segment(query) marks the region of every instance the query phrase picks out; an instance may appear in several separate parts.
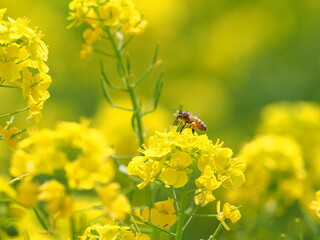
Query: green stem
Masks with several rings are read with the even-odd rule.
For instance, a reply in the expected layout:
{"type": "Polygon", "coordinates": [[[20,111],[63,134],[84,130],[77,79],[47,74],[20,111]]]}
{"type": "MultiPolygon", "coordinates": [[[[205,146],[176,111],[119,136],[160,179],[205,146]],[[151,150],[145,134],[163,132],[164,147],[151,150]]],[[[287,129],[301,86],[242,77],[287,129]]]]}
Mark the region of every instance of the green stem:
{"type": "Polygon", "coordinates": [[[43,228],[50,234],[56,238],[54,239],[61,240],[62,240],[62,238],[57,232],[52,229],[51,228],[44,219],[41,215],[40,211],[35,207],[34,206],[33,210],[35,214],[37,219],[43,228]]]}
{"type": "Polygon", "coordinates": [[[143,134],[143,130],[141,116],[142,116],[140,107],[138,104],[137,97],[135,91],[135,87],[130,84],[126,71],[125,65],[122,58],[122,49],[118,49],[117,45],[113,36],[108,28],[104,28],[110,39],[110,42],[114,52],[116,58],[120,68],[121,68],[120,74],[122,75],[121,77],[124,81],[126,85],[126,87],[129,93],[132,104],[134,111],[134,116],[136,120],[136,125],[137,129],[136,132],[138,136],[140,146],[144,143],[143,134]]]}
{"type": "Polygon", "coordinates": [[[143,223],[154,228],[160,231],[167,233],[167,234],[172,236],[176,236],[177,235],[171,232],[166,230],[154,225],[147,222],[145,222],[143,223]]]}
{"type": "Polygon", "coordinates": [[[219,215],[217,214],[186,214],[186,215],[194,217],[216,217],[219,215]]]}
{"type": "Polygon", "coordinates": [[[75,231],[75,223],[74,218],[72,215],[70,218],[70,232],[71,240],[75,240],[77,239],[75,231]]]}
{"type": "Polygon", "coordinates": [[[185,224],[183,228],[183,232],[184,231],[190,222],[193,218],[194,217],[198,214],[195,214],[195,213],[198,209],[200,205],[198,205],[194,210],[192,214],[185,214],[189,216],[189,217],[185,224]]]}
{"type": "Polygon", "coordinates": [[[3,118],[14,115],[21,112],[25,111],[29,109],[29,107],[26,107],[24,108],[11,113],[5,114],[0,116],[0,119],[3,118]]]}
{"type": "Polygon", "coordinates": [[[177,225],[176,234],[175,240],[182,240],[183,230],[184,225],[185,213],[187,202],[186,186],[183,187],[181,194],[181,202],[178,217],[178,221],[177,225]]]}
{"type": "Polygon", "coordinates": [[[0,87],[9,88],[13,88],[22,89],[22,87],[20,86],[16,86],[4,85],[0,85],[0,87]]]}
{"type": "Polygon", "coordinates": [[[220,221],[220,223],[213,234],[210,236],[208,240],[214,240],[220,231],[222,227],[222,223],[220,221]]]}

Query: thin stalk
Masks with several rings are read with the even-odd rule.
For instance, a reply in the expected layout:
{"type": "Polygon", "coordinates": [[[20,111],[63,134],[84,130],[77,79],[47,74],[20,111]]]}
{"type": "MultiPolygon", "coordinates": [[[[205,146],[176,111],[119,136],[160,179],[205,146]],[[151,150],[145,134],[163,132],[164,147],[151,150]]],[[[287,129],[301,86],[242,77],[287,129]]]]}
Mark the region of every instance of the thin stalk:
{"type": "Polygon", "coordinates": [[[147,222],[145,222],[143,223],[154,228],[158,230],[166,233],[172,236],[176,236],[176,234],[166,230],[154,225],[147,222]]]}
{"type": "MultiPolygon", "coordinates": [[[[179,201],[175,201],[175,206],[178,212],[179,210],[180,212],[180,208],[178,202],[179,201]]],[[[177,199],[177,196],[174,188],[172,186],[172,190],[174,198],[175,199],[177,199]]]]}
{"type": "Polygon", "coordinates": [[[198,209],[200,205],[198,205],[194,210],[192,214],[185,214],[189,216],[189,217],[185,224],[183,228],[183,232],[184,231],[190,222],[193,218],[194,217],[196,216],[194,215],[198,215],[194,213],[198,210],[198,209]]]}
{"type": "Polygon", "coordinates": [[[21,112],[25,111],[29,109],[29,107],[26,107],[24,108],[11,113],[5,114],[0,116],[0,119],[3,118],[14,115],[21,112]]]}
{"type": "Polygon", "coordinates": [[[210,236],[208,240],[214,240],[220,231],[222,227],[222,223],[220,221],[220,223],[213,234],[210,236]]]}
{"type": "Polygon", "coordinates": [[[16,132],[13,134],[12,135],[10,139],[12,139],[18,135],[19,135],[26,131],[26,129],[21,129],[23,130],[20,130],[16,132]]]}
{"type": "Polygon", "coordinates": [[[180,210],[178,216],[178,221],[177,225],[176,234],[175,240],[182,240],[183,230],[184,225],[185,213],[187,202],[186,186],[183,187],[181,195],[181,199],[180,210]]]}
{"type": "Polygon", "coordinates": [[[33,208],[35,214],[37,219],[42,227],[50,234],[54,236],[57,240],[63,240],[61,236],[56,232],[53,230],[51,230],[51,228],[45,221],[42,217],[40,212],[39,212],[37,208],[33,208]]]}
{"type": "Polygon", "coordinates": [[[0,85],[0,87],[9,88],[22,89],[22,87],[20,86],[16,86],[4,85],[0,85]]]}
{"type": "Polygon", "coordinates": [[[123,155],[121,156],[113,154],[114,155],[111,155],[112,158],[118,160],[128,160],[133,158],[134,157],[139,156],[137,155],[123,155]]]}
{"type": "Polygon", "coordinates": [[[136,132],[138,136],[140,146],[144,143],[143,134],[143,130],[141,116],[141,110],[139,105],[137,99],[134,86],[131,85],[129,81],[128,77],[126,73],[126,68],[122,58],[122,49],[118,49],[117,45],[109,29],[105,28],[105,30],[107,33],[116,58],[120,68],[121,69],[120,74],[122,75],[121,77],[124,81],[128,90],[132,104],[134,111],[136,114],[135,118],[136,120],[136,125],[137,129],[136,132]]]}
{"type": "Polygon", "coordinates": [[[187,213],[186,215],[194,217],[216,217],[219,215],[217,214],[191,214],[193,213],[189,214],[187,213]]]}
{"type": "Polygon", "coordinates": [[[70,218],[70,232],[71,240],[75,240],[77,239],[75,231],[75,223],[74,218],[72,215],[70,218]]]}
{"type": "Polygon", "coordinates": [[[96,52],[100,54],[104,55],[111,58],[115,58],[115,56],[111,54],[105,52],[97,49],[94,49],[94,52],[96,52]]]}

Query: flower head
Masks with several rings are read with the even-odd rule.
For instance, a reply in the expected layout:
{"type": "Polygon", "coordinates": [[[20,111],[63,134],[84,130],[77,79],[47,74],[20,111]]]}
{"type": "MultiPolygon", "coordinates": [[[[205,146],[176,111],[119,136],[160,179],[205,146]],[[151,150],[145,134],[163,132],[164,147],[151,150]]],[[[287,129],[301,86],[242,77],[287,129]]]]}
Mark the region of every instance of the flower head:
{"type": "Polygon", "coordinates": [[[176,216],[175,212],[176,212],[174,205],[174,199],[170,199],[163,201],[155,203],[155,208],[152,208],[150,218],[151,216],[151,223],[164,229],[167,229],[171,227],[176,221],[176,216]]]}
{"type": "Polygon", "coordinates": [[[109,185],[103,186],[98,186],[96,187],[96,191],[101,199],[103,203],[104,207],[104,212],[106,216],[112,219],[117,219],[124,220],[127,214],[131,211],[131,207],[129,202],[125,195],[121,194],[120,191],[120,185],[116,183],[110,183],[109,185]]]}
{"type": "Polygon", "coordinates": [[[229,226],[227,225],[225,221],[226,219],[230,219],[232,223],[236,223],[241,217],[241,216],[240,212],[237,207],[234,206],[229,204],[230,203],[226,203],[223,205],[223,209],[221,212],[220,206],[221,202],[219,200],[217,203],[217,211],[218,215],[217,218],[222,224],[225,228],[226,230],[230,230],[229,226]]]}
{"type": "MultiPolygon", "coordinates": [[[[104,1],[82,0],[72,0],[69,5],[70,10],[68,20],[72,21],[68,27],[78,26],[85,23],[88,27],[83,34],[83,38],[85,45],[90,46],[95,42],[102,39],[102,37],[105,31],[117,32],[122,35],[134,34],[138,34],[143,31],[147,24],[142,15],[135,7],[131,0],[118,0],[104,1]]],[[[82,50],[81,57],[86,55],[82,50]]],[[[86,47],[87,51],[90,48],[86,47]]]]}
{"type": "Polygon", "coordinates": [[[19,134],[18,136],[14,136],[19,132],[19,129],[16,127],[12,127],[11,125],[13,124],[9,121],[7,121],[7,123],[5,127],[0,126],[0,135],[4,140],[6,142],[10,149],[15,150],[16,150],[16,141],[19,137],[19,134]]]}
{"type": "Polygon", "coordinates": [[[311,208],[309,209],[315,210],[317,216],[320,218],[320,191],[317,191],[315,195],[315,200],[314,200],[311,202],[309,207],[311,208]]]}
{"type": "Polygon", "coordinates": [[[145,156],[140,156],[134,157],[128,165],[127,169],[129,174],[137,176],[144,180],[143,182],[138,185],[139,189],[145,187],[149,182],[153,182],[157,177],[168,187],[180,188],[184,186],[188,183],[190,173],[200,170],[201,176],[197,178],[195,182],[197,186],[205,191],[212,191],[223,185],[230,186],[240,186],[245,180],[243,172],[246,166],[242,159],[232,157],[232,150],[228,148],[222,148],[222,144],[218,140],[214,145],[205,134],[200,136],[192,133],[191,129],[186,129],[180,133],[176,131],[176,127],[172,127],[169,132],[158,132],[149,138],[148,145],[143,145],[139,151],[145,156]]]}
{"type": "MultiPolygon", "coordinates": [[[[48,49],[46,44],[42,40],[43,34],[36,29],[38,28],[33,29],[28,26],[29,20],[25,18],[19,18],[15,20],[11,18],[3,21],[3,17],[0,21],[0,75],[0,85],[4,81],[8,83],[22,88],[23,98],[27,99],[27,104],[29,108],[29,115],[28,119],[32,119],[35,122],[39,122],[41,115],[41,111],[45,102],[51,96],[47,90],[51,83],[51,77],[47,74],[49,69],[46,63],[48,56],[48,49]]],[[[1,18],[6,10],[1,8],[1,18]]]]}
{"type": "Polygon", "coordinates": [[[83,121],[81,124],[69,122],[60,123],[55,130],[47,129],[43,129],[38,131],[30,132],[29,137],[19,142],[17,151],[14,153],[10,171],[13,176],[19,176],[28,173],[33,176],[40,174],[53,175],[58,171],[65,171],[70,188],[75,189],[93,189],[96,184],[105,184],[111,181],[114,175],[114,168],[113,163],[109,156],[113,153],[113,150],[107,146],[103,136],[96,130],[88,127],[88,121],[83,121]]]}
{"type": "Polygon", "coordinates": [[[82,240],[95,240],[99,239],[108,240],[115,240],[119,239],[126,240],[150,240],[150,237],[144,234],[140,233],[133,232],[128,228],[130,227],[123,227],[119,226],[114,223],[108,223],[104,225],[96,224],[92,224],[91,226],[87,227],[84,233],[80,238],[82,240]]]}
{"type": "Polygon", "coordinates": [[[38,197],[39,200],[45,202],[45,209],[50,213],[56,214],[60,217],[66,217],[71,215],[72,213],[72,203],[71,198],[67,195],[66,194],[64,185],[59,182],[55,180],[50,180],[42,184],[39,188],[40,191],[38,197]]]}

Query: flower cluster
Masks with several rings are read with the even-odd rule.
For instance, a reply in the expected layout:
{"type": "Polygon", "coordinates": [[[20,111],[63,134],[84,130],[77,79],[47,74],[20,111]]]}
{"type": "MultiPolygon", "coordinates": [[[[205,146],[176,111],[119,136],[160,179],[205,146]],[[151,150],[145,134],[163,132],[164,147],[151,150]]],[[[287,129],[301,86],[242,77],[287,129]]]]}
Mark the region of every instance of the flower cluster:
{"type": "Polygon", "coordinates": [[[72,21],[69,27],[82,25],[82,23],[86,23],[88,27],[83,34],[84,43],[82,46],[82,51],[80,54],[80,58],[85,58],[88,54],[92,53],[92,44],[98,40],[102,39],[106,29],[123,34],[138,34],[144,29],[147,23],[142,17],[141,13],[137,11],[132,1],[133,0],[106,0],[102,1],[86,0],[73,0],[69,5],[70,12],[68,19],[72,21]]]}
{"type": "MultiPolygon", "coordinates": [[[[303,191],[304,181],[306,177],[306,173],[300,146],[293,140],[287,137],[275,135],[262,135],[264,136],[259,136],[250,142],[244,145],[240,152],[240,156],[247,164],[246,179],[246,183],[242,188],[230,193],[235,199],[243,199],[254,206],[258,205],[259,206],[273,202],[279,204],[287,204],[294,199],[298,199],[302,197],[304,193],[303,191]],[[269,191],[267,198],[262,197],[265,191],[269,191]],[[259,173],[259,177],[257,177],[257,173],[259,173]]],[[[285,206],[277,206],[278,210],[285,206]]]]}
{"type": "Polygon", "coordinates": [[[17,151],[13,155],[10,173],[16,177],[28,173],[32,176],[43,174],[48,175],[53,175],[60,171],[65,171],[68,182],[68,186],[72,189],[93,189],[96,184],[104,184],[110,182],[114,175],[114,170],[113,163],[109,156],[113,154],[113,150],[107,147],[106,143],[102,135],[96,130],[88,127],[88,122],[84,120],[81,124],[69,122],[60,123],[55,130],[45,129],[37,131],[31,132],[29,137],[19,142],[17,151]]]}
{"type": "Polygon", "coordinates": [[[259,133],[264,134],[275,134],[289,137],[298,143],[301,147],[303,158],[305,162],[305,166],[308,172],[308,177],[315,186],[311,188],[320,188],[320,170],[319,166],[320,160],[320,104],[313,102],[280,102],[278,103],[270,104],[263,109],[261,116],[261,122],[259,126],[259,133]]]}
{"type": "Polygon", "coordinates": [[[19,142],[18,147],[13,156],[12,162],[10,170],[11,174],[16,177],[26,176],[17,185],[17,196],[16,201],[26,207],[34,207],[41,204],[46,212],[50,213],[54,220],[61,218],[70,217],[73,213],[73,207],[75,200],[70,193],[81,190],[95,190],[97,195],[101,199],[103,206],[103,215],[109,219],[125,219],[126,215],[131,211],[131,206],[125,195],[121,194],[119,184],[111,182],[115,172],[113,162],[109,155],[113,154],[113,150],[107,146],[103,136],[96,129],[89,128],[87,120],[81,123],[65,122],[59,124],[55,130],[46,129],[30,132],[30,136],[19,142]]]}
{"type": "Polygon", "coordinates": [[[314,210],[318,218],[319,217],[320,219],[320,190],[316,192],[315,196],[315,200],[313,200],[310,204],[310,209],[314,210]]]}
{"type": "Polygon", "coordinates": [[[149,207],[145,207],[145,208],[141,210],[140,208],[136,209],[133,213],[133,217],[132,221],[141,224],[145,223],[150,221],[154,226],[157,226],[163,229],[167,229],[171,227],[176,221],[177,217],[176,216],[176,211],[174,205],[174,199],[169,199],[167,200],[154,203],[155,207],[150,210],[149,207]],[[135,219],[138,218],[138,221],[135,219]]]}
{"type": "Polygon", "coordinates": [[[37,28],[33,29],[28,26],[29,20],[25,18],[19,18],[16,20],[9,18],[4,21],[3,16],[7,9],[0,9],[0,84],[8,83],[11,86],[22,88],[22,94],[23,98],[27,99],[27,104],[29,108],[29,118],[36,122],[40,120],[43,107],[45,102],[50,96],[49,92],[47,90],[51,83],[51,78],[48,74],[49,69],[46,64],[48,53],[48,49],[45,43],[40,39],[44,36],[37,28]]]}
{"type": "Polygon", "coordinates": [[[157,179],[161,180],[166,186],[171,186],[175,188],[180,188],[184,186],[188,183],[190,174],[196,170],[200,170],[200,176],[194,181],[198,188],[196,195],[196,203],[203,206],[207,203],[215,199],[212,195],[212,191],[222,186],[239,186],[244,183],[245,179],[243,172],[244,172],[246,165],[240,158],[232,158],[233,153],[231,149],[222,147],[223,143],[218,140],[214,145],[205,134],[200,136],[192,134],[191,129],[185,129],[182,133],[176,132],[176,127],[172,127],[169,132],[156,132],[156,135],[149,138],[148,147],[144,144],[140,150],[143,156],[134,157],[127,168],[129,174],[137,176],[144,181],[137,185],[139,189],[144,188],[149,182],[153,182],[157,179]]]}
{"type": "Polygon", "coordinates": [[[144,234],[131,231],[129,227],[125,227],[119,226],[113,223],[102,225],[98,224],[94,224],[86,228],[86,229],[84,233],[80,238],[82,240],[95,240],[99,239],[108,240],[120,240],[124,239],[129,240],[150,240],[150,237],[144,234]]]}

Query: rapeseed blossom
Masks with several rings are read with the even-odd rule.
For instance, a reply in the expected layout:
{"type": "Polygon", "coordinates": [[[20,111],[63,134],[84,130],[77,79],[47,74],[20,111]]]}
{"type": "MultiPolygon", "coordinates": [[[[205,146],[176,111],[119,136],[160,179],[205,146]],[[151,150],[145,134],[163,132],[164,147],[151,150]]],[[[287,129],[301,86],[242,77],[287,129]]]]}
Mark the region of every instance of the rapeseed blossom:
{"type": "Polygon", "coordinates": [[[129,227],[125,227],[119,226],[114,223],[108,223],[104,225],[96,224],[92,224],[91,226],[87,227],[84,233],[80,238],[82,240],[95,240],[99,239],[108,240],[150,240],[150,237],[144,234],[131,231],[129,227]]]}
{"type": "Polygon", "coordinates": [[[31,132],[28,138],[26,138],[19,143],[17,150],[13,155],[10,172],[13,176],[18,177],[28,172],[32,177],[40,174],[53,175],[58,171],[65,171],[68,184],[71,189],[93,189],[95,185],[99,183],[104,184],[110,182],[114,175],[114,167],[109,155],[113,154],[113,150],[108,147],[102,135],[96,130],[88,127],[88,122],[84,121],[81,124],[68,122],[60,123],[55,130],[45,129],[37,131],[31,132]]]}
{"type": "Polygon", "coordinates": [[[44,208],[47,212],[55,215],[55,218],[68,217],[72,215],[72,201],[71,197],[66,194],[66,189],[64,185],[56,180],[50,180],[45,182],[40,186],[39,187],[39,192],[38,197],[39,201],[45,202],[44,207],[44,208]]]}
{"type": "Polygon", "coordinates": [[[174,225],[177,219],[176,212],[174,205],[174,199],[169,198],[168,200],[156,202],[154,205],[155,207],[150,209],[146,207],[142,209],[139,208],[133,211],[134,218],[131,219],[132,222],[135,222],[141,224],[145,223],[150,221],[153,225],[157,226],[163,229],[168,229],[173,225],[174,225]],[[139,220],[135,219],[138,218],[139,220]]]}
{"type": "Polygon", "coordinates": [[[28,119],[38,122],[41,117],[41,112],[46,101],[50,96],[49,92],[47,90],[51,83],[51,78],[48,74],[49,69],[46,63],[48,55],[48,49],[46,44],[42,40],[43,34],[36,28],[33,29],[28,26],[29,22],[28,18],[19,18],[15,20],[9,17],[5,20],[2,18],[7,9],[0,9],[0,85],[5,83],[22,88],[22,94],[23,98],[27,99],[27,104],[29,108],[29,115],[28,119]]]}
{"type": "Polygon", "coordinates": [[[104,208],[104,213],[108,218],[124,220],[127,215],[131,210],[131,206],[128,200],[125,195],[121,194],[120,189],[120,185],[117,183],[110,183],[109,185],[103,186],[96,186],[95,190],[102,201],[104,208]]]}
{"type": "Polygon", "coordinates": [[[318,188],[320,180],[320,170],[319,166],[320,160],[320,104],[313,102],[302,102],[281,102],[268,105],[262,110],[261,117],[261,122],[259,126],[259,133],[264,134],[273,134],[285,136],[291,138],[299,144],[301,148],[303,157],[310,181],[313,184],[318,188]]]}
{"type": "Polygon", "coordinates": [[[151,219],[151,223],[156,226],[158,226],[164,229],[167,229],[171,227],[176,221],[176,211],[174,205],[174,200],[169,198],[168,200],[158,202],[154,203],[155,207],[151,209],[150,217],[151,219]]]}
{"type": "Polygon", "coordinates": [[[103,1],[81,0],[72,0],[69,5],[70,10],[68,20],[72,21],[68,27],[78,26],[84,23],[89,27],[83,32],[83,39],[84,43],[80,55],[83,59],[89,57],[93,52],[91,47],[93,43],[103,38],[106,31],[110,31],[117,34],[120,39],[119,34],[123,35],[130,34],[138,34],[142,32],[146,26],[147,22],[143,18],[142,14],[136,10],[132,0],[117,0],[103,1]]]}
{"type": "Polygon", "coordinates": [[[240,152],[239,156],[247,162],[246,178],[246,182],[242,188],[229,193],[230,199],[242,199],[243,201],[250,202],[252,207],[259,207],[264,206],[270,211],[274,211],[274,208],[269,209],[270,206],[275,206],[277,211],[279,212],[294,200],[300,199],[304,194],[305,180],[307,175],[302,157],[301,148],[293,139],[282,136],[269,134],[256,137],[254,140],[244,145],[240,152]],[[264,194],[268,190],[268,195],[264,194]]]}
{"type": "Polygon", "coordinates": [[[311,202],[309,208],[310,206],[310,209],[314,210],[318,218],[319,217],[320,219],[320,191],[317,191],[315,195],[315,200],[314,200],[311,202]]]}
{"type": "Polygon", "coordinates": [[[230,230],[229,226],[227,225],[225,221],[226,219],[230,219],[232,223],[236,223],[241,217],[240,211],[239,211],[237,207],[234,206],[229,204],[230,203],[226,203],[223,205],[223,209],[221,212],[221,206],[220,208],[221,203],[219,200],[217,203],[217,211],[218,215],[217,218],[222,224],[225,228],[226,230],[230,230]]]}
{"type": "Polygon", "coordinates": [[[10,149],[15,150],[16,148],[16,138],[14,138],[14,135],[19,132],[19,129],[16,127],[10,126],[13,124],[9,121],[7,121],[7,123],[5,127],[0,126],[0,134],[9,147],[10,149]]]}
{"type": "MultiPolygon", "coordinates": [[[[190,174],[197,169],[200,171],[200,175],[195,181],[196,186],[203,191],[208,193],[208,197],[206,201],[213,199],[211,192],[221,186],[240,186],[245,180],[244,176],[245,164],[240,158],[233,158],[231,149],[222,147],[223,143],[218,140],[214,145],[205,134],[200,136],[192,134],[191,129],[185,129],[182,133],[176,132],[176,127],[172,127],[169,132],[158,132],[149,138],[148,145],[142,145],[139,151],[143,156],[134,157],[128,165],[127,170],[129,174],[137,176],[144,181],[137,185],[139,189],[144,188],[149,182],[153,182],[157,179],[161,180],[167,187],[171,186],[175,188],[179,188],[184,186],[188,183],[190,174]]],[[[199,199],[199,189],[196,193],[199,199]]],[[[199,200],[195,201],[199,204],[199,200]]]]}

